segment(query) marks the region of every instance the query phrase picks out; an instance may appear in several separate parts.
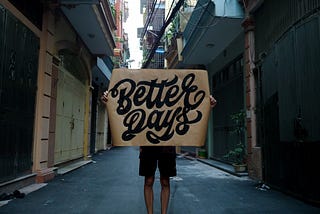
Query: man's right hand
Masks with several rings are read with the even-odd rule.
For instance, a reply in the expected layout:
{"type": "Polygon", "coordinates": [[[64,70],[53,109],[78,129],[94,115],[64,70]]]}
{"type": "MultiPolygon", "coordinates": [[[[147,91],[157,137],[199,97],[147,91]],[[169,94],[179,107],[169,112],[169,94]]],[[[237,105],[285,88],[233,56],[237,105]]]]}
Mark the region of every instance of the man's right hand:
{"type": "Polygon", "coordinates": [[[108,91],[105,91],[103,94],[102,98],[101,96],[101,100],[105,105],[107,103],[108,99],[108,91]]]}
{"type": "Polygon", "coordinates": [[[211,95],[210,96],[210,107],[212,108],[216,106],[217,102],[215,98],[211,95]]]}

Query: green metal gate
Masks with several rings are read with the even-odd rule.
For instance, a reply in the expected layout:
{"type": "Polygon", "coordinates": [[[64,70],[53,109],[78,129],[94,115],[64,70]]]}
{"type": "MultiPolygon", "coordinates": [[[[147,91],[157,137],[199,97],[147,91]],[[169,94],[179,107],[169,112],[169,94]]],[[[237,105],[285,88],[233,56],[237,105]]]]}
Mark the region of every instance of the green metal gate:
{"type": "Polygon", "coordinates": [[[320,71],[319,67],[320,53],[320,20],[319,15],[309,18],[294,27],[281,38],[269,52],[267,57],[262,64],[261,71],[262,94],[263,123],[263,134],[264,178],[266,182],[276,187],[310,201],[320,203],[320,187],[318,183],[320,179],[319,175],[313,170],[316,170],[320,161],[319,150],[320,152],[320,88],[318,84],[320,80],[320,71]]]}
{"type": "Polygon", "coordinates": [[[30,172],[32,165],[32,153],[35,101],[37,86],[37,75],[39,47],[39,38],[11,14],[0,5],[0,97],[0,183],[24,174],[30,172]]]}
{"type": "MultiPolygon", "coordinates": [[[[216,106],[212,112],[214,120],[213,135],[214,141],[212,153],[212,158],[223,161],[232,162],[224,157],[229,151],[233,149],[235,145],[239,143],[239,138],[234,132],[236,126],[235,122],[231,120],[231,115],[233,115],[242,112],[244,109],[244,88],[243,65],[243,56],[240,56],[232,62],[219,72],[213,76],[212,80],[213,90],[213,94],[218,101],[219,101],[219,105],[216,106]]],[[[244,141],[244,132],[239,136],[244,141]]]]}

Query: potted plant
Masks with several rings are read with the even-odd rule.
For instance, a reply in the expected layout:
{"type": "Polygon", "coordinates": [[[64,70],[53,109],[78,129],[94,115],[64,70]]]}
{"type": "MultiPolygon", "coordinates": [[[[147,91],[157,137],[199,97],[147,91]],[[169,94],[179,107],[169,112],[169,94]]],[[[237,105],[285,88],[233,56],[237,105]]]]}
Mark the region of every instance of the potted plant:
{"type": "Polygon", "coordinates": [[[205,148],[201,148],[197,150],[197,155],[199,158],[206,159],[207,157],[207,152],[205,148]]]}
{"type": "Polygon", "coordinates": [[[225,155],[223,156],[226,158],[233,163],[234,164],[232,164],[236,172],[242,172],[246,171],[247,166],[246,161],[245,149],[244,145],[240,142],[241,143],[236,144],[236,146],[225,155]]]}
{"type": "Polygon", "coordinates": [[[245,127],[245,117],[246,115],[244,111],[241,111],[234,114],[230,115],[231,120],[235,123],[235,125],[232,131],[233,134],[236,134],[238,142],[232,147],[224,157],[225,158],[229,161],[233,163],[234,164],[232,164],[236,172],[243,172],[247,170],[246,157],[246,150],[243,138],[245,127]]]}

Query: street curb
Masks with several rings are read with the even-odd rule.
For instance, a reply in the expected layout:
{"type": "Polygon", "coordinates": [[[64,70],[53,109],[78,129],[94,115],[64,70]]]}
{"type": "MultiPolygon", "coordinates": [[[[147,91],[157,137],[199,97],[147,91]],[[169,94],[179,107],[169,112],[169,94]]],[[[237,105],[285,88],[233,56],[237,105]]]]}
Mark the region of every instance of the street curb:
{"type": "Polygon", "coordinates": [[[82,160],[84,161],[79,161],[66,166],[62,167],[57,170],[57,175],[63,175],[70,172],[75,170],[83,166],[93,162],[92,160],[82,160]]]}
{"type": "Polygon", "coordinates": [[[200,158],[193,157],[189,155],[182,155],[180,156],[186,158],[184,159],[192,160],[192,161],[196,160],[200,162],[216,168],[223,171],[238,177],[243,177],[248,176],[248,174],[247,172],[243,173],[238,173],[234,171],[232,166],[224,163],[208,159],[200,158]]]}
{"type": "MultiPolygon", "coordinates": [[[[37,184],[32,184],[27,186],[20,189],[19,190],[20,192],[25,194],[26,195],[27,195],[44,187],[48,184],[46,183],[41,183],[37,184]]],[[[17,199],[15,198],[8,200],[0,201],[0,207],[1,207],[7,204],[11,201],[17,199]]]]}

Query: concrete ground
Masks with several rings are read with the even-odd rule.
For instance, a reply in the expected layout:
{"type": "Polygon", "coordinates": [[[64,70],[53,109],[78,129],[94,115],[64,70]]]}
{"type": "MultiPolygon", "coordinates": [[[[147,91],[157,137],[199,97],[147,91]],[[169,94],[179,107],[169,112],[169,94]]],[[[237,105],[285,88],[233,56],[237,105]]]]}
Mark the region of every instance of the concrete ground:
{"type": "MultiPolygon", "coordinates": [[[[47,184],[32,187],[37,191],[28,190],[27,195],[22,199],[13,199],[0,208],[0,213],[14,214],[19,213],[27,214],[32,213],[41,213],[46,214],[55,213],[125,214],[129,213],[138,214],[146,213],[143,194],[143,177],[138,177],[138,147],[121,147],[101,152],[92,157],[92,161],[88,164],[82,166],[76,170],[68,171],[60,170],[60,174],[47,184]]],[[[178,176],[171,178],[171,194],[168,212],[170,214],[238,214],[262,213],[279,214],[288,213],[293,214],[320,213],[320,209],[274,190],[262,189],[257,188],[257,183],[245,176],[239,177],[225,172],[196,160],[177,157],[177,164],[178,176]]],[[[155,197],[154,205],[155,213],[160,213],[160,192],[159,175],[157,171],[154,189],[155,197]]]]}

